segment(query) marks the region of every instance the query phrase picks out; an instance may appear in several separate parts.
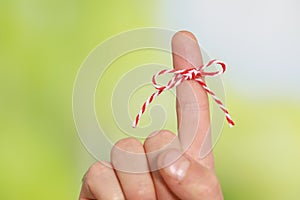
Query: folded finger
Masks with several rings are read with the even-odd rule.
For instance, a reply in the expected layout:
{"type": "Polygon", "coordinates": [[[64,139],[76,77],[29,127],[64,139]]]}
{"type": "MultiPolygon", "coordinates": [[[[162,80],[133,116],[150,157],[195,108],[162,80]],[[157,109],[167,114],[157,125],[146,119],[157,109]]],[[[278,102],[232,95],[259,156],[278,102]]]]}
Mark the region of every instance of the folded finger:
{"type": "Polygon", "coordinates": [[[154,187],[151,176],[149,172],[148,165],[146,157],[143,146],[140,141],[134,138],[128,138],[118,141],[112,150],[111,156],[112,164],[116,171],[117,176],[119,180],[124,194],[126,198],[131,200],[140,199],[156,199],[154,187]]]}
{"type": "Polygon", "coordinates": [[[158,200],[163,200],[167,199],[170,200],[174,199],[178,199],[174,194],[168,187],[160,174],[158,170],[157,161],[158,158],[160,154],[168,149],[171,149],[180,148],[180,146],[177,136],[172,133],[168,131],[163,130],[158,132],[157,132],[150,135],[146,140],[144,144],[145,151],[146,151],[149,164],[149,166],[152,172],[152,176],[156,191],[156,195],[158,200]]]}
{"type": "Polygon", "coordinates": [[[223,197],[220,185],[214,172],[197,162],[193,159],[187,155],[183,155],[180,151],[175,150],[171,150],[166,152],[159,157],[158,163],[161,167],[160,172],[164,180],[169,187],[180,199],[185,200],[223,200],[223,197]],[[175,159],[178,159],[174,162],[171,162],[175,159]]]}
{"type": "Polygon", "coordinates": [[[121,200],[125,199],[122,192],[121,188],[115,173],[112,167],[109,163],[105,163],[97,162],[91,166],[84,177],[82,186],[79,199],[82,200],[103,200],[116,199],[121,200]]]}

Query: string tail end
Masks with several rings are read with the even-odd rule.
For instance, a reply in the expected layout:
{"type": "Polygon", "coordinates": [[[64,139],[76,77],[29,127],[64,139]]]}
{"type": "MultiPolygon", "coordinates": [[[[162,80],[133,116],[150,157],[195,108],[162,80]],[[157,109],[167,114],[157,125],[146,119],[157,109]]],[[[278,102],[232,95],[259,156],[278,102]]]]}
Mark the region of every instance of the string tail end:
{"type": "Polygon", "coordinates": [[[137,124],[136,125],[135,120],[132,124],[132,128],[136,128],[137,124]]]}

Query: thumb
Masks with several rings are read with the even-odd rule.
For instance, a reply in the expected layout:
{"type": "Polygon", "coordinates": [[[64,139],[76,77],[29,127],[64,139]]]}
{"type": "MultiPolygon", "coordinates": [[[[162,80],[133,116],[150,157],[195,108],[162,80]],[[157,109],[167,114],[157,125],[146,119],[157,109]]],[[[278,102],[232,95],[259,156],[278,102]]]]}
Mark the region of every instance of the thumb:
{"type": "Polygon", "coordinates": [[[183,155],[180,151],[173,149],[162,154],[158,159],[158,165],[160,169],[160,173],[166,183],[172,192],[176,195],[183,200],[222,200],[223,197],[220,185],[214,172],[207,168],[202,165],[187,155],[183,155]]]}

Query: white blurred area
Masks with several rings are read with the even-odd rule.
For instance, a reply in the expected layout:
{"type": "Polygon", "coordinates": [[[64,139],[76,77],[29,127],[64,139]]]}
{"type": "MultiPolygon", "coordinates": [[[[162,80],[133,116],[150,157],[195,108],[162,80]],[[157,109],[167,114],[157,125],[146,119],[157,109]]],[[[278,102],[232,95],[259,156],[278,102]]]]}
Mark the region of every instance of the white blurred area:
{"type": "Polygon", "coordinates": [[[194,33],[197,37],[200,43],[206,48],[209,53],[217,58],[224,60],[228,65],[228,70],[224,77],[226,90],[232,90],[246,97],[257,98],[263,98],[272,96],[284,99],[289,98],[293,100],[298,100],[300,96],[300,14],[300,1],[296,0],[254,0],[250,1],[230,0],[225,1],[223,0],[191,0],[187,1],[177,0],[166,0],[161,2],[160,13],[156,20],[160,27],[168,28],[178,30],[188,30],[194,33]]]}

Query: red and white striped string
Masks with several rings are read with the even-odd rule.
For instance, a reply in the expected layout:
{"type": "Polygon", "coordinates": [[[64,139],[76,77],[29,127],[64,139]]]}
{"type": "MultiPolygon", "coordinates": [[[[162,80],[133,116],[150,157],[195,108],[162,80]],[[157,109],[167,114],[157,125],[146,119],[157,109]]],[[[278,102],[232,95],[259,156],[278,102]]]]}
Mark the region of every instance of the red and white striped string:
{"type": "Polygon", "coordinates": [[[153,85],[157,91],[152,94],[144,103],[131,126],[135,128],[138,124],[142,115],[146,110],[150,103],[158,96],[163,92],[177,86],[186,80],[194,80],[198,82],[207,93],[211,95],[211,96],[218,105],[225,115],[227,121],[232,128],[235,124],[230,115],[228,111],[222,102],[215,94],[211,89],[210,90],[204,81],[203,81],[202,77],[208,76],[213,77],[223,74],[226,70],[226,64],[219,60],[214,59],[210,61],[206,64],[198,68],[180,69],[182,70],[168,69],[162,70],[157,73],[152,77],[152,81],[153,85]],[[162,86],[158,85],[156,80],[158,76],[162,75],[165,74],[174,74],[173,78],[165,85],[162,86]],[[203,71],[214,64],[220,65],[222,69],[218,71],[210,72],[203,71]]]}

